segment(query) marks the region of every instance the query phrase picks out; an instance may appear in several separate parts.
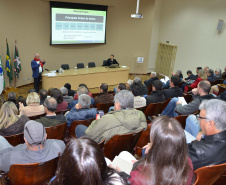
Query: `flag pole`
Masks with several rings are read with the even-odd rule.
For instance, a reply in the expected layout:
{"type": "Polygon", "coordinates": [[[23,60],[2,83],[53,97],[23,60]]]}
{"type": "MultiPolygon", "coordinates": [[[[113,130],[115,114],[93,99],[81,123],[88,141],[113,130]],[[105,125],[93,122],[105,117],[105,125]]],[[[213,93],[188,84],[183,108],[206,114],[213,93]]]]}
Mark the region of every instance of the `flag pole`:
{"type": "MultiPolygon", "coordinates": [[[[11,89],[11,81],[9,79],[9,85],[11,89]]],[[[8,41],[7,43],[7,37],[6,40],[6,47],[7,49],[7,45],[8,41]]]]}
{"type": "MultiPolygon", "coordinates": [[[[14,61],[14,63],[13,63],[14,65],[13,66],[14,67],[14,70],[13,70],[14,71],[14,78],[15,80],[14,80],[14,86],[16,88],[16,72],[15,72],[15,61],[14,61]]],[[[17,40],[15,40],[15,51],[17,46],[17,40]]],[[[14,56],[15,57],[15,56],[14,56]]],[[[15,60],[15,59],[14,59],[15,60]]]]}

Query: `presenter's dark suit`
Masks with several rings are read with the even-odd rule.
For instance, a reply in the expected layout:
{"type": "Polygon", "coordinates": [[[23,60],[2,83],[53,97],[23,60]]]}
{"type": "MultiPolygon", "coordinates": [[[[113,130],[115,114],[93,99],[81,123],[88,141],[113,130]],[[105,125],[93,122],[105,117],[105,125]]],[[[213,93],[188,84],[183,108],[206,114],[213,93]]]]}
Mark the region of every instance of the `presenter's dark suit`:
{"type": "Polygon", "coordinates": [[[118,64],[119,66],[119,64],[116,59],[113,59],[113,61],[111,61],[110,57],[107,61],[106,67],[107,66],[109,66],[113,64],[118,64]]]}
{"type": "MultiPolygon", "coordinates": [[[[33,60],[31,62],[31,66],[33,71],[33,75],[32,76],[34,79],[34,88],[38,94],[39,92],[39,83],[41,79],[42,75],[43,69],[42,67],[42,71],[40,74],[39,71],[40,62],[38,65],[37,61],[33,60]]],[[[45,63],[46,62],[43,62],[43,66],[45,63]]]]}

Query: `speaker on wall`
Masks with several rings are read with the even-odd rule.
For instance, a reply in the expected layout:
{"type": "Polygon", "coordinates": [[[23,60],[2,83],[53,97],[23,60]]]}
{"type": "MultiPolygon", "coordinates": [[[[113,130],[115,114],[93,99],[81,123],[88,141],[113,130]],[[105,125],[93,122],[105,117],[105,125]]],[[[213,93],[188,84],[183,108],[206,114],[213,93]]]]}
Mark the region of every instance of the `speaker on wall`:
{"type": "Polygon", "coordinates": [[[219,20],[217,28],[218,31],[221,32],[223,28],[224,24],[224,20],[220,19],[219,20]]]}

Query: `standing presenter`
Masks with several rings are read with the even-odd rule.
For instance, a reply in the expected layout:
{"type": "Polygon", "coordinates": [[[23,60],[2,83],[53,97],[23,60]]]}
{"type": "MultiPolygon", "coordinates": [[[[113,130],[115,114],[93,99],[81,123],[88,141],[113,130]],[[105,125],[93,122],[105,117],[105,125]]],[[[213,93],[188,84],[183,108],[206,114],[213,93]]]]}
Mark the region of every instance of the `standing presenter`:
{"type": "Polygon", "coordinates": [[[119,64],[115,58],[114,60],[114,56],[115,55],[111,54],[109,59],[107,61],[107,65],[105,66],[109,66],[113,64],[118,64],[119,66],[119,64]]]}
{"type": "Polygon", "coordinates": [[[43,70],[43,66],[46,62],[45,63],[45,58],[42,62],[40,59],[40,55],[37,53],[36,53],[34,58],[35,59],[31,61],[31,66],[33,71],[33,75],[32,76],[34,79],[34,89],[35,89],[38,94],[39,92],[39,85],[42,75],[43,70]]]}

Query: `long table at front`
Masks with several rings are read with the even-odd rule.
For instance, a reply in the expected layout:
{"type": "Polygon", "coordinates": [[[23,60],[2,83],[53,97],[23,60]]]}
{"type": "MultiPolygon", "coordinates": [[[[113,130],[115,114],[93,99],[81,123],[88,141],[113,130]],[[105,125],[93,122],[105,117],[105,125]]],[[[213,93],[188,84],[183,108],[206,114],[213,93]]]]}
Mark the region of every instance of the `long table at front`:
{"type": "Polygon", "coordinates": [[[47,76],[46,73],[50,73],[51,72],[46,72],[42,74],[42,88],[47,89],[47,90],[52,87],[55,88],[59,88],[63,87],[65,83],[70,83],[73,90],[77,90],[79,84],[83,83],[87,85],[88,88],[93,88],[100,87],[101,82],[102,83],[106,83],[109,85],[115,85],[121,83],[126,83],[129,77],[129,67],[112,68],[100,67],[93,67],[95,68],[90,68],[74,69],[64,70],[63,74],[56,73],[56,76],[47,76]]]}

